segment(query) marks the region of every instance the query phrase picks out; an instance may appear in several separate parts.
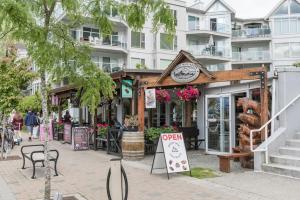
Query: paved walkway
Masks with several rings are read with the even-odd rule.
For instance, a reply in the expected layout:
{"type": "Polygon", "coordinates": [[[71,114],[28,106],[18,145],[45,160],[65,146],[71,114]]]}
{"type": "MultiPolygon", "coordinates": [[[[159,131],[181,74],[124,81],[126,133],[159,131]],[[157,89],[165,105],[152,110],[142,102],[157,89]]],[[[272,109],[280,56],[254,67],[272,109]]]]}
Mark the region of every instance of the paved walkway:
{"type": "MultiPolygon", "coordinates": [[[[204,200],[281,200],[285,199],[292,200],[300,200],[300,180],[249,171],[238,170],[231,174],[218,173],[219,177],[210,179],[200,180],[180,175],[172,175],[169,181],[165,174],[160,174],[150,175],[150,165],[152,157],[147,157],[142,161],[136,162],[124,161],[124,167],[126,171],[129,183],[129,200],[173,200],[175,199],[204,200]]],[[[106,178],[109,165],[109,161],[112,157],[100,151],[80,151],[74,152],[68,144],[62,144],[59,142],[51,142],[51,146],[58,149],[60,153],[58,168],[60,176],[52,178],[52,193],[58,191],[64,194],[77,194],[88,200],[92,200],[107,199],[106,194],[106,178]]],[[[38,168],[35,181],[31,179],[32,169],[21,170],[22,159],[13,161],[0,161],[0,191],[1,191],[0,200],[8,200],[12,199],[23,200],[35,200],[43,197],[44,173],[44,168],[38,168]]],[[[211,156],[206,156],[199,152],[192,152],[192,157],[196,157],[191,162],[193,166],[205,166],[216,165],[214,169],[217,169],[217,161],[215,157],[211,156]]],[[[20,155],[20,147],[17,146],[13,151],[13,155],[20,155]]]]}

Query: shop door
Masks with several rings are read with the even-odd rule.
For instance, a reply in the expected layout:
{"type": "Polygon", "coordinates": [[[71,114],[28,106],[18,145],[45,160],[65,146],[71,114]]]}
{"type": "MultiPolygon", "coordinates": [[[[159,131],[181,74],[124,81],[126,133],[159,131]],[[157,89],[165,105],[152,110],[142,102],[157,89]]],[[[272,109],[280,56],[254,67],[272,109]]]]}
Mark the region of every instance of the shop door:
{"type": "Polygon", "coordinates": [[[210,96],[206,96],[206,136],[207,140],[206,145],[206,151],[209,153],[227,153],[231,152],[231,129],[230,125],[231,119],[231,110],[230,101],[231,103],[230,95],[221,95],[215,96],[208,95],[210,96]]]}

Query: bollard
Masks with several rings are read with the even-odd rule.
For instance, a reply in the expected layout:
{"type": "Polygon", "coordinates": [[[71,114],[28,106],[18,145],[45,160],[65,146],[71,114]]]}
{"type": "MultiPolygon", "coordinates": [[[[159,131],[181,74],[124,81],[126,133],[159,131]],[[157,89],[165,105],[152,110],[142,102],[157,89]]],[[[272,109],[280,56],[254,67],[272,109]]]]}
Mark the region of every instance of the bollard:
{"type": "Polygon", "coordinates": [[[111,200],[127,200],[128,192],[128,183],[125,171],[124,170],[121,163],[121,159],[111,159],[110,162],[110,167],[107,178],[107,183],[106,183],[108,199],[111,200]]]}
{"type": "Polygon", "coordinates": [[[63,200],[63,196],[62,193],[56,192],[54,196],[54,199],[52,200],[63,200]]]}

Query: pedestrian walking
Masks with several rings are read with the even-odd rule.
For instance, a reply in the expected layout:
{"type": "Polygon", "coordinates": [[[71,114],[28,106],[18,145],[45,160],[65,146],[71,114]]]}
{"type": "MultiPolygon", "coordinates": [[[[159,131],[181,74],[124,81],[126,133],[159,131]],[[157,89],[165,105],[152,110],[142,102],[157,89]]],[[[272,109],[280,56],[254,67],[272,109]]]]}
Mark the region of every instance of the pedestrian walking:
{"type": "Polygon", "coordinates": [[[23,125],[23,118],[20,112],[15,112],[14,117],[13,115],[12,123],[16,137],[16,138],[18,141],[22,141],[22,137],[21,132],[23,125]]]}
{"type": "Polygon", "coordinates": [[[43,121],[43,120],[42,116],[40,112],[37,112],[36,118],[37,122],[37,137],[39,137],[40,133],[40,127],[43,121]]]}
{"type": "Polygon", "coordinates": [[[33,133],[33,128],[36,122],[36,118],[34,114],[31,110],[29,110],[25,118],[25,124],[27,128],[27,130],[29,133],[29,141],[31,141],[33,133]]]}

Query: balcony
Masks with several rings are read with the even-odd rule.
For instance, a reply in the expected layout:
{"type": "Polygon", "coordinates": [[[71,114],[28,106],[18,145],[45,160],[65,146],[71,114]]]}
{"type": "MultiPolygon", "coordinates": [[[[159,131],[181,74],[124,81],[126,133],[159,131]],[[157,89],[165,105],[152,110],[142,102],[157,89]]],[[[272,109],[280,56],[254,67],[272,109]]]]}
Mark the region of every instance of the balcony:
{"type": "Polygon", "coordinates": [[[222,37],[230,37],[231,33],[231,26],[228,24],[205,21],[202,23],[191,21],[190,20],[188,24],[188,29],[190,31],[186,34],[193,35],[204,35],[208,36],[210,35],[214,35],[222,37]]]}
{"type": "Polygon", "coordinates": [[[127,48],[127,43],[124,36],[122,35],[106,35],[100,36],[99,33],[95,32],[91,32],[79,31],[77,29],[76,34],[72,32],[72,37],[78,41],[82,43],[89,44],[92,48],[109,50],[113,52],[117,51],[121,51],[124,53],[128,53],[127,48]]]}
{"type": "Polygon", "coordinates": [[[255,63],[271,63],[271,59],[270,52],[268,51],[246,51],[244,52],[232,52],[232,57],[233,63],[231,64],[245,64],[250,63],[248,64],[255,63]]]}
{"type": "Polygon", "coordinates": [[[200,60],[205,64],[214,64],[222,62],[230,61],[231,59],[230,51],[229,48],[222,47],[218,46],[212,46],[207,44],[205,45],[190,45],[188,48],[189,52],[195,57],[198,59],[202,59],[200,60]]]}
{"type": "Polygon", "coordinates": [[[240,42],[250,41],[248,42],[254,41],[271,40],[271,30],[268,28],[248,28],[250,29],[232,30],[232,42],[240,42]]]}
{"type": "Polygon", "coordinates": [[[98,62],[94,62],[97,66],[105,72],[110,73],[116,72],[122,70],[124,66],[118,63],[112,63],[98,62]]]}

